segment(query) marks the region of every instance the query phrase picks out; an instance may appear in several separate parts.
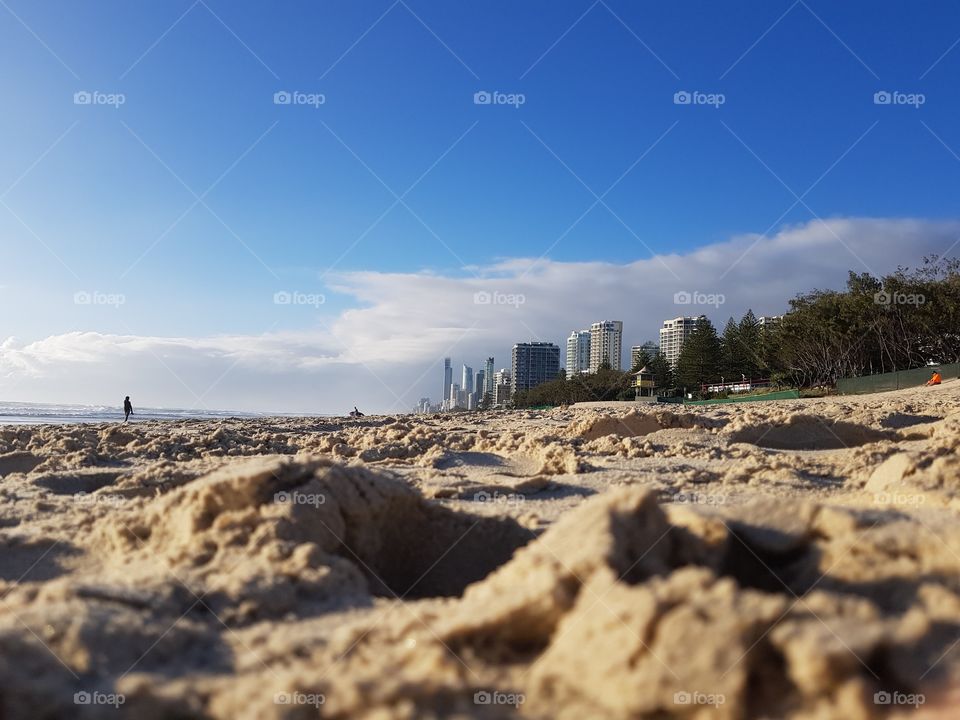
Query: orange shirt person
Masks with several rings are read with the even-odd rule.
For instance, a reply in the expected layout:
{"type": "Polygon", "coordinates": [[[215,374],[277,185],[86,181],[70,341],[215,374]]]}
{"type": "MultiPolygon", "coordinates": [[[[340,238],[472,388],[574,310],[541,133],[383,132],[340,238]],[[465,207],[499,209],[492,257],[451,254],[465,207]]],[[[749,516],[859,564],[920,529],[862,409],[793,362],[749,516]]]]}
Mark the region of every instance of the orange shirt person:
{"type": "Polygon", "coordinates": [[[940,375],[939,371],[934,371],[930,379],[926,384],[927,386],[940,385],[942,381],[941,375],[940,375]]]}

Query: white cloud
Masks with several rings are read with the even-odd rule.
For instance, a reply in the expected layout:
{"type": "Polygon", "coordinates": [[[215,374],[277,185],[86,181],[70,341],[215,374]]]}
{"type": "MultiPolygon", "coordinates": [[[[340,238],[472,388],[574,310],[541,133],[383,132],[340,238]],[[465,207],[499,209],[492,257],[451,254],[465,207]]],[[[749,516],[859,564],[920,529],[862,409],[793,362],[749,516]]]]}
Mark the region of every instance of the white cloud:
{"type": "Polygon", "coordinates": [[[842,287],[848,271],[885,273],[900,265],[918,266],[924,255],[945,253],[960,238],[960,223],[904,219],[834,219],[784,229],[775,236],[742,235],[686,253],[673,253],[625,264],[509,258],[454,278],[428,273],[359,272],[339,275],[330,285],[356,299],[357,307],[344,311],[332,324],[297,332],[199,338],[173,338],[110,335],[94,332],[72,333],[26,342],[9,339],[0,344],[0,398],[20,401],[102,403],[127,394],[138,396],[141,405],[328,412],[342,412],[355,404],[366,410],[405,410],[421,396],[439,396],[442,356],[477,366],[492,353],[498,367],[509,365],[509,350],[514,342],[538,338],[561,344],[570,331],[598,319],[623,319],[626,345],[654,338],[662,319],[704,312],[718,324],[751,308],[759,315],[783,313],[794,294],[817,287],[842,287]],[[724,295],[726,303],[718,308],[673,304],[677,291],[724,295]]]}

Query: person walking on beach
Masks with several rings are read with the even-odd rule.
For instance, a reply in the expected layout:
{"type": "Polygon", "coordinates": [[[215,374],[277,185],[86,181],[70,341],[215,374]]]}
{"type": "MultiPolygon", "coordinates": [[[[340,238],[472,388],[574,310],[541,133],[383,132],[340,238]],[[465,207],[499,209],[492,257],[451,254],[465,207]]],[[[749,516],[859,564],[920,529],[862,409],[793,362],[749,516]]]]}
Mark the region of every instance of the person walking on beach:
{"type": "Polygon", "coordinates": [[[930,379],[926,384],[927,386],[940,385],[942,382],[942,378],[939,370],[933,370],[932,375],[930,379]]]}
{"type": "Polygon", "coordinates": [[[130,416],[134,413],[131,401],[129,396],[126,396],[124,402],[125,423],[127,422],[130,416]]]}

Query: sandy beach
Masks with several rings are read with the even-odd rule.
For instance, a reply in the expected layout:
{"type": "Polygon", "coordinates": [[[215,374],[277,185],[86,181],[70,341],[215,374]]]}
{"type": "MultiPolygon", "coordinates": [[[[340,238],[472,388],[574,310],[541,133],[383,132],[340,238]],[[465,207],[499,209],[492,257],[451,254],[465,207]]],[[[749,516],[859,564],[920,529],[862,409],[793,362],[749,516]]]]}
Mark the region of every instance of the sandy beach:
{"type": "Polygon", "coordinates": [[[960,485],[960,381],[937,387],[866,396],[699,407],[665,405],[344,419],[264,419],[0,427],[0,587],[0,701],[3,717],[278,718],[560,717],[846,718],[950,716],[951,692],[960,682],[960,485]]]}

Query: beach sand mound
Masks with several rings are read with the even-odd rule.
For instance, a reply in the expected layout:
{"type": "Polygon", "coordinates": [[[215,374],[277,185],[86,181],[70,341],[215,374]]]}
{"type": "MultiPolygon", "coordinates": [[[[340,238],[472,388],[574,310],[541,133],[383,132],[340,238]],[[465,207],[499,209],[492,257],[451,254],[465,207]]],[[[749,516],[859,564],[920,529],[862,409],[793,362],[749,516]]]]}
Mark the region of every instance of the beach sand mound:
{"type": "Polygon", "coordinates": [[[668,411],[640,413],[634,409],[621,416],[611,415],[591,416],[575,420],[567,428],[567,435],[590,441],[609,435],[621,437],[636,437],[671,428],[689,429],[696,428],[712,428],[721,425],[717,421],[690,413],[676,413],[668,411]]]}
{"type": "MultiPolygon", "coordinates": [[[[747,505],[725,515],[683,507],[665,513],[649,492],[628,488],[587,501],[482,582],[470,586],[461,600],[425,614],[422,629],[413,623],[360,638],[357,663],[370,661],[365,644],[386,649],[381,661],[397,669],[392,683],[371,687],[369,694],[330,686],[330,710],[343,717],[388,710],[404,697],[412,703],[411,716],[428,715],[440,707],[467,708],[464,688],[524,698],[523,715],[531,717],[876,717],[874,694],[893,688],[912,693],[924,685],[926,671],[960,636],[956,627],[947,629],[936,619],[960,604],[960,592],[948,575],[930,576],[920,571],[939,554],[939,547],[899,521],[805,504],[787,508],[770,501],[747,505]]],[[[348,677],[369,676],[347,658],[348,677]]],[[[955,578],[960,562],[953,560],[948,573],[955,578]]]]}
{"type": "Polygon", "coordinates": [[[886,440],[895,440],[898,436],[892,431],[875,429],[860,423],[800,413],[766,419],[756,422],[751,418],[743,418],[732,423],[726,430],[731,442],[752,444],[763,448],[787,450],[824,450],[850,448],[886,440]]]}
{"type": "Polygon", "coordinates": [[[184,576],[187,586],[195,589],[206,605],[226,621],[241,622],[279,617],[288,612],[308,613],[369,601],[370,595],[419,597],[456,595],[504,562],[532,536],[509,518],[480,518],[428,504],[419,494],[397,479],[359,467],[346,467],[325,459],[267,458],[234,463],[162,496],[136,520],[119,519],[106,531],[114,551],[120,558],[142,555],[157,558],[184,576]]]}

